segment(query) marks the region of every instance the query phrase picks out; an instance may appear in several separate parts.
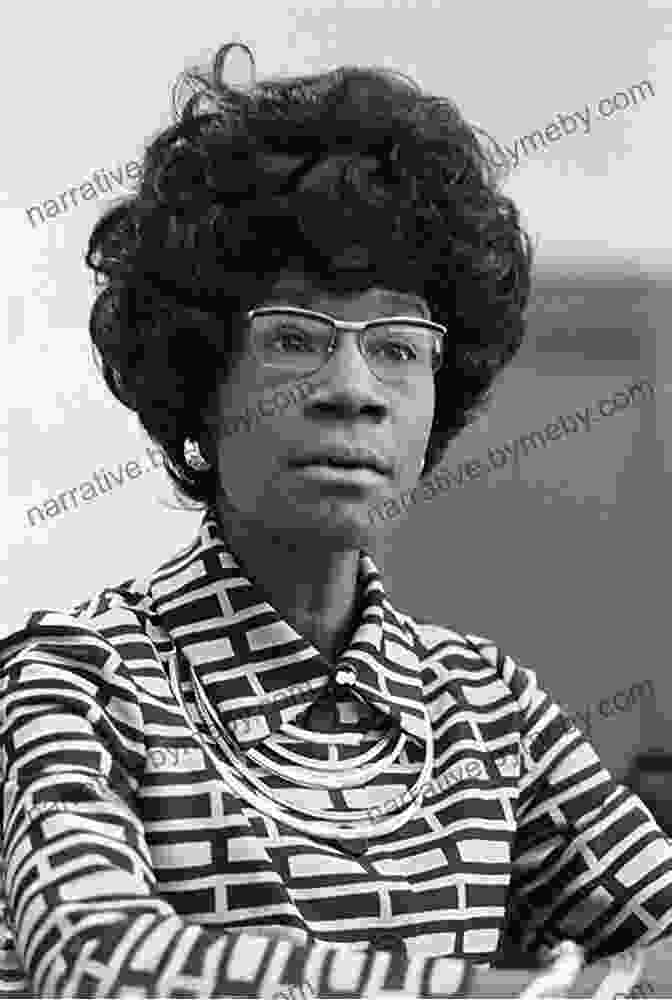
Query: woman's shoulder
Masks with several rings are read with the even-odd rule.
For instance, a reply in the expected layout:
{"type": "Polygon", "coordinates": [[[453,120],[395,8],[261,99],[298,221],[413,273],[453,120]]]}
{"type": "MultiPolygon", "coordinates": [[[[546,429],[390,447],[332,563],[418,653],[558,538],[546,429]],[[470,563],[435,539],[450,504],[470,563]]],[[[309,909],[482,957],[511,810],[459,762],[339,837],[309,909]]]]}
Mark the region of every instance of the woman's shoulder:
{"type": "Polygon", "coordinates": [[[128,642],[132,634],[145,635],[151,618],[147,580],[131,578],[115,586],[106,587],[87,598],[62,609],[46,608],[32,610],[18,627],[0,637],[0,668],[35,656],[68,657],[74,661],[85,660],[90,664],[97,662],[96,649],[100,657],[109,657],[122,637],[128,642]]]}
{"type": "Polygon", "coordinates": [[[502,683],[518,698],[529,696],[537,687],[536,670],[521,665],[496,642],[489,638],[466,631],[462,632],[452,627],[405,615],[403,619],[416,636],[423,665],[432,668],[437,673],[447,673],[454,678],[460,678],[465,682],[483,685],[494,682],[502,683]]]}
{"type": "Polygon", "coordinates": [[[489,639],[464,631],[459,631],[451,625],[441,624],[416,616],[397,612],[397,616],[406,630],[414,635],[419,652],[423,659],[428,658],[434,660],[462,659],[466,662],[475,662],[479,665],[481,660],[485,659],[496,667],[500,655],[498,646],[489,639]]]}
{"type": "MultiPolygon", "coordinates": [[[[78,765],[89,755],[88,738],[102,739],[113,759],[140,762],[152,676],[163,676],[160,659],[152,635],[151,613],[140,581],[134,579],[105,589],[64,609],[44,608],[32,611],[21,626],[0,639],[0,772],[5,773],[7,746],[20,738],[16,733],[24,716],[34,715],[46,738],[64,746],[60,739],[74,740],[73,749],[78,765]]],[[[67,761],[59,749],[59,762],[67,761]]],[[[97,755],[99,747],[89,751],[97,755]]]]}

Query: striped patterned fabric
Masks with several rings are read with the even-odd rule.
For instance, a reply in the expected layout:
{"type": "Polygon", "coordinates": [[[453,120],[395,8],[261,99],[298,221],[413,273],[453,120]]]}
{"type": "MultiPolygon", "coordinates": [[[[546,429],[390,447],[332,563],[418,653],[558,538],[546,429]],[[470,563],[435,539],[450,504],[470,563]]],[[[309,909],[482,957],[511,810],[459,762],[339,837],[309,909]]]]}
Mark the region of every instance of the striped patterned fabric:
{"type": "Polygon", "coordinates": [[[672,931],[672,847],[641,800],[613,781],[589,744],[539,685],[534,671],[519,666],[487,639],[411,619],[392,608],[370,555],[360,554],[358,627],[336,666],[347,673],[352,694],[326,697],[334,666],[279,616],[224,543],[213,511],[208,511],[194,541],[147,578],[128,580],[67,611],[34,611],[24,628],[0,642],[0,715],[3,786],[3,889],[0,933],[0,995],[149,997],[280,996],[283,985],[309,983],[317,996],[366,996],[388,989],[418,997],[467,991],[468,977],[515,952],[535,958],[565,938],[582,945],[588,962],[652,942],[672,931]],[[227,783],[227,766],[196,708],[188,665],[195,667],[231,736],[246,753],[257,747],[267,761],[306,758],[338,768],[392,724],[407,737],[400,758],[366,786],[328,791],[298,787],[260,762],[251,769],[286,799],[325,810],[370,809],[372,817],[397,810],[419,773],[424,753],[423,704],[429,711],[434,729],[435,768],[418,813],[397,832],[356,842],[317,840],[268,817],[236,796],[227,783]],[[180,678],[184,710],[169,681],[171,670],[180,678]]]}

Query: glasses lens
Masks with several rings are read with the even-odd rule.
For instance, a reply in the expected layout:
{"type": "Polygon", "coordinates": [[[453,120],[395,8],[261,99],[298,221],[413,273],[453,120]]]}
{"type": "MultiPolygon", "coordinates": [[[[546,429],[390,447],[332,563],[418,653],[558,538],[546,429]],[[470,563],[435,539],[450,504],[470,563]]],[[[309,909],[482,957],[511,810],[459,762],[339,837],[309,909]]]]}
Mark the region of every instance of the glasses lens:
{"type": "MultiPolygon", "coordinates": [[[[254,352],[264,365],[297,373],[309,374],[316,371],[327,362],[333,333],[333,325],[317,317],[275,310],[254,315],[250,329],[254,352]]],[[[402,381],[430,375],[440,367],[442,352],[442,340],[435,330],[422,322],[396,320],[389,322],[375,322],[366,329],[363,341],[364,354],[371,369],[379,378],[390,381],[402,381]]]]}
{"type": "Polygon", "coordinates": [[[329,344],[332,336],[332,328],[329,323],[321,319],[289,313],[276,312],[253,316],[251,327],[251,335],[255,351],[264,364],[297,372],[314,372],[327,360],[329,344]]]}
{"type": "Polygon", "coordinates": [[[440,364],[441,356],[441,342],[435,331],[430,327],[417,323],[396,322],[377,324],[368,329],[365,340],[367,359],[371,367],[381,378],[396,379],[412,378],[433,373],[440,364]]]}

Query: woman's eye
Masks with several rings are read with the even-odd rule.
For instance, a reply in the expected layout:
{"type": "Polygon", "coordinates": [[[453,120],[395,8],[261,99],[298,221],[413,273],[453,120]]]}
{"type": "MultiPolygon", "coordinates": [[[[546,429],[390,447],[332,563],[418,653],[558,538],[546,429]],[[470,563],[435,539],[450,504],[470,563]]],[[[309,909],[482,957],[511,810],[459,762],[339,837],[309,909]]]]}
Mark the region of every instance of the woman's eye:
{"type": "Polygon", "coordinates": [[[388,359],[393,361],[408,362],[412,362],[416,360],[417,356],[413,347],[406,343],[389,341],[378,345],[378,350],[383,351],[388,359]]]}
{"type": "Polygon", "coordinates": [[[274,338],[273,342],[275,346],[280,346],[281,349],[289,351],[309,350],[313,348],[309,338],[302,331],[291,329],[278,330],[274,338]]]}

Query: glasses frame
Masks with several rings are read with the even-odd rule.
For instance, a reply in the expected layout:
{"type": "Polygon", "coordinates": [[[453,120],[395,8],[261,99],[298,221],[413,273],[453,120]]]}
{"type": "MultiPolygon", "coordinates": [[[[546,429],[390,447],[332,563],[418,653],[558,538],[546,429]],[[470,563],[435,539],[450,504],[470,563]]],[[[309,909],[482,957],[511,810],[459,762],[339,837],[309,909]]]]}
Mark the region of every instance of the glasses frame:
{"type": "MultiPolygon", "coordinates": [[[[332,336],[327,349],[327,357],[317,368],[301,373],[305,375],[315,374],[327,365],[336,348],[340,333],[344,331],[356,333],[359,351],[373,375],[381,381],[387,383],[397,381],[393,378],[385,378],[372,368],[366,355],[363,340],[369,328],[388,324],[392,321],[401,321],[431,329],[439,338],[439,362],[432,370],[432,378],[441,368],[445,359],[444,341],[448,331],[447,327],[423,317],[399,315],[381,317],[366,321],[345,321],[321,312],[300,307],[279,305],[270,305],[250,309],[244,315],[249,324],[256,316],[283,313],[313,317],[326,321],[333,327],[332,336]]],[[[255,358],[264,367],[279,371],[289,370],[281,365],[276,365],[262,358],[256,349],[253,337],[250,341],[255,358]]]]}

